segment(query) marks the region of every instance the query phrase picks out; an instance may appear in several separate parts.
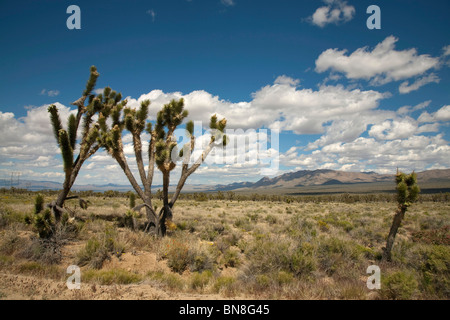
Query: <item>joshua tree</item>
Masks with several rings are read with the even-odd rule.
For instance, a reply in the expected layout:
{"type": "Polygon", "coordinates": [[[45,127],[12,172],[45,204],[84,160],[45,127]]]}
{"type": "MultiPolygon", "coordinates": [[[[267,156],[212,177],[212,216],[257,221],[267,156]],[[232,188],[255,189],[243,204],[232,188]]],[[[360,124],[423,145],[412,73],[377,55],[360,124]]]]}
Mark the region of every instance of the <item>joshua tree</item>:
{"type": "Polygon", "coordinates": [[[190,120],[186,125],[186,132],[190,140],[178,153],[177,141],[174,133],[176,129],[188,115],[188,111],[184,109],[184,99],[174,100],[163,106],[162,110],[158,112],[155,126],[147,120],[150,101],[146,100],[142,102],[138,110],[126,107],[123,111],[123,117],[121,121],[118,114],[114,114],[112,126],[110,128],[103,117],[99,117],[103,145],[109,154],[118,162],[137,194],[145,202],[133,209],[138,210],[145,207],[148,221],[147,228],[150,232],[154,232],[159,236],[164,236],[166,232],[166,226],[173,226],[172,217],[172,209],[187,179],[203,162],[213,148],[226,142],[226,137],[223,133],[226,126],[226,119],[219,121],[215,115],[211,117],[210,127],[214,132],[208,145],[196,161],[189,167],[189,161],[195,145],[194,124],[190,120]],[[122,132],[125,128],[131,133],[136,161],[142,187],[138,183],[130,169],[123,150],[122,132]],[[152,195],[151,188],[153,180],[155,165],[161,171],[163,178],[163,189],[162,194],[163,206],[157,214],[157,208],[152,206],[152,195]],[[183,160],[181,175],[174,193],[170,200],[168,192],[171,172],[176,166],[177,156],[183,160]],[[147,173],[144,164],[141,136],[145,130],[150,136],[148,151],[148,162],[147,173]]]}
{"type": "Polygon", "coordinates": [[[407,210],[409,206],[417,200],[420,189],[417,183],[417,176],[415,172],[408,175],[402,173],[397,170],[396,179],[396,184],[398,208],[394,217],[387,240],[386,246],[383,250],[383,258],[387,260],[387,261],[391,261],[391,252],[395,239],[396,235],[407,210]]]}
{"type": "MultiPolygon", "coordinates": [[[[99,120],[95,121],[95,115],[104,120],[126,104],[126,100],[121,102],[122,96],[109,88],[105,88],[104,94],[96,95],[92,93],[99,75],[95,66],[90,67],[90,76],[82,95],[79,99],[71,104],[78,108],[76,115],[71,113],[67,121],[67,130],[63,128],[57,107],[54,105],[49,106],[48,110],[53,128],[54,135],[60,148],[64,166],[65,180],[64,178],[63,188],[58,195],[57,199],[47,206],[52,209],[56,222],[59,223],[62,213],[65,200],[79,197],[67,197],[73,185],[84,162],[96,152],[101,146],[98,140],[99,134],[99,120]],[[78,155],[74,158],[74,153],[77,148],[77,136],[81,125],[81,138],[79,142],[78,155]]],[[[81,208],[86,208],[86,202],[79,198],[81,208]]]]}

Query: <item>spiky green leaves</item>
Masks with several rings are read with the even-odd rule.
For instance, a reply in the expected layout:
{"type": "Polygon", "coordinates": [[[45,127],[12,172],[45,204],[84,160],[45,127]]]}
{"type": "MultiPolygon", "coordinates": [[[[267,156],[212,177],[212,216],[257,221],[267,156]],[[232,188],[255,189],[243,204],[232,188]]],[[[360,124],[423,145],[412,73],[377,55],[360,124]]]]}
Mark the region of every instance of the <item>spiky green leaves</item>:
{"type": "Polygon", "coordinates": [[[150,100],[146,100],[141,103],[140,107],[136,112],[136,109],[126,108],[124,110],[124,124],[126,129],[135,135],[140,135],[143,130],[147,128],[147,132],[151,133],[151,123],[150,127],[146,122],[148,115],[148,111],[150,103],[150,100]]]}
{"type": "Polygon", "coordinates": [[[189,134],[189,136],[192,136],[194,133],[194,125],[193,121],[189,121],[186,125],[186,130],[189,134]]]}
{"type": "Polygon", "coordinates": [[[211,141],[212,142],[218,142],[222,144],[224,146],[226,146],[228,139],[224,132],[226,128],[227,121],[224,117],[222,120],[218,121],[217,115],[215,113],[212,117],[211,115],[210,124],[210,128],[212,132],[211,141]]]}
{"type": "Polygon", "coordinates": [[[188,115],[188,111],[184,109],[184,99],[182,98],[178,100],[172,99],[169,104],[164,105],[162,110],[158,113],[157,122],[163,126],[167,126],[169,128],[174,128],[181,124],[188,115]]]}
{"type": "Polygon", "coordinates": [[[408,206],[417,200],[420,189],[417,183],[417,176],[415,172],[408,175],[400,172],[396,174],[397,192],[397,200],[400,205],[408,206]]]}
{"type": "Polygon", "coordinates": [[[58,110],[56,106],[55,105],[51,105],[48,107],[48,111],[50,114],[50,118],[55,138],[59,144],[59,132],[62,128],[61,120],[60,119],[58,110]]]}
{"type": "Polygon", "coordinates": [[[69,115],[68,124],[69,133],[61,127],[62,126],[57,107],[54,105],[48,106],[48,111],[50,114],[50,118],[52,125],[54,134],[61,151],[62,156],[64,165],[64,171],[67,173],[72,170],[73,162],[73,150],[76,143],[76,119],[73,114],[69,115]]]}
{"type": "Polygon", "coordinates": [[[88,81],[87,80],[86,88],[83,92],[83,96],[89,96],[92,91],[95,87],[99,74],[95,66],[91,66],[90,71],[90,77],[88,81]]]}
{"type": "Polygon", "coordinates": [[[217,129],[217,115],[213,114],[215,115],[211,116],[210,120],[210,124],[209,125],[210,129],[217,129]]]}
{"type": "Polygon", "coordinates": [[[150,134],[152,134],[152,123],[150,122],[148,122],[146,126],[146,132],[150,134]]]}
{"type": "Polygon", "coordinates": [[[224,117],[223,119],[218,122],[217,127],[218,130],[223,133],[226,127],[227,121],[224,117]]]}
{"type": "Polygon", "coordinates": [[[59,142],[61,151],[62,159],[63,157],[64,170],[66,174],[70,174],[73,164],[73,150],[70,144],[69,136],[67,132],[63,129],[62,128],[59,132],[59,142]]]}
{"type": "Polygon", "coordinates": [[[70,145],[72,149],[75,149],[77,132],[77,122],[76,118],[74,114],[70,114],[70,115],[68,119],[68,134],[70,145]]]}
{"type": "MultiPolygon", "coordinates": [[[[106,137],[104,133],[108,132],[107,118],[112,114],[113,126],[120,124],[120,113],[127,101],[121,101],[122,95],[112,90],[108,87],[104,88],[103,93],[96,95],[92,93],[95,87],[99,74],[93,65],[90,70],[90,76],[82,97],[72,104],[78,106],[78,114],[70,114],[67,120],[67,131],[63,129],[58,110],[55,105],[51,105],[48,109],[55,137],[60,148],[64,164],[64,170],[67,175],[78,170],[72,171],[77,164],[81,164],[98,149],[99,145],[106,143],[106,137]],[[77,157],[77,161],[74,162],[74,152],[77,142],[77,135],[81,123],[82,132],[80,142],[80,152],[77,157]],[[83,105],[88,97],[88,106],[83,105]],[[94,117],[98,114],[98,120],[94,117]]],[[[120,132],[111,134],[110,144],[117,148],[116,142],[120,137],[120,132]]]]}
{"type": "Polygon", "coordinates": [[[159,140],[156,142],[155,149],[155,154],[156,152],[155,160],[156,164],[161,170],[165,170],[163,168],[165,162],[170,158],[170,154],[166,144],[164,140],[159,140]]]}
{"type": "Polygon", "coordinates": [[[150,104],[150,100],[146,100],[142,102],[141,103],[140,108],[136,114],[136,120],[138,120],[140,122],[145,122],[147,118],[148,114],[148,109],[150,104]]]}

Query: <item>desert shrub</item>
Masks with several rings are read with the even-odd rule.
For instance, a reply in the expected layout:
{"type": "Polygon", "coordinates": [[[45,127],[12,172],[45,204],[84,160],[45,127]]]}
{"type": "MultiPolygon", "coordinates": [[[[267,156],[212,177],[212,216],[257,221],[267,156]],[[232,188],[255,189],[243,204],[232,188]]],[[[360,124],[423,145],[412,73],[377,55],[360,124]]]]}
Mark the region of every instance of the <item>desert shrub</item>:
{"type": "Polygon", "coordinates": [[[83,249],[80,250],[77,255],[77,265],[83,266],[89,264],[89,266],[96,269],[100,269],[103,265],[104,261],[109,258],[109,250],[103,246],[102,246],[101,242],[97,239],[89,239],[83,249]]]}
{"type": "Polygon", "coordinates": [[[134,273],[124,270],[120,269],[108,270],[97,270],[91,269],[83,272],[83,281],[92,282],[96,282],[102,285],[121,284],[129,284],[141,282],[144,278],[138,274],[134,273]]]}
{"type": "Polygon", "coordinates": [[[214,284],[213,287],[214,291],[218,293],[221,292],[229,293],[229,294],[233,293],[237,290],[236,283],[236,279],[232,277],[228,276],[221,276],[216,279],[214,284]]]}
{"type": "Polygon", "coordinates": [[[232,232],[225,235],[220,236],[216,241],[216,245],[219,250],[223,253],[230,247],[233,246],[237,246],[238,243],[242,236],[240,233],[234,232],[232,232]]]}
{"type": "Polygon", "coordinates": [[[239,250],[234,248],[228,248],[223,254],[222,262],[225,267],[237,267],[240,265],[241,261],[240,257],[239,250]]]}
{"type": "Polygon", "coordinates": [[[14,263],[15,259],[12,257],[8,255],[6,255],[0,254],[0,270],[5,267],[8,268],[14,263]]]}
{"type": "Polygon", "coordinates": [[[334,222],[334,225],[343,229],[345,230],[343,231],[349,232],[354,229],[354,225],[350,222],[345,220],[338,220],[334,222]]]}
{"type": "Polygon", "coordinates": [[[200,273],[195,271],[192,275],[190,283],[192,289],[197,290],[201,290],[205,288],[210,282],[212,280],[213,276],[212,272],[210,270],[206,270],[200,273]]]}
{"type": "Polygon", "coordinates": [[[313,219],[306,218],[299,214],[297,214],[292,217],[290,222],[286,230],[287,233],[293,237],[303,239],[307,241],[310,241],[317,236],[317,225],[316,221],[312,220],[313,219]]]}
{"type": "Polygon", "coordinates": [[[177,229],[183,231],[188,230],[188,225],[186,221],[180,221],[182,222],[178,222],[177,225],[177,229]]]}
{"type": "Polygon", "coordinates": [[[120,257],[124,251],[124,245],[116,240],[117,236],[117,232],[111,228],[106,228],[103,233],[93,238],[88,240],[85,246],[78,252],[77,257],[77,265],[81,266],[88,265],[92,268],[96,269],[100,269],[102,267],[105,260],[110,259],[111,255],[113,254],[120,257]]]}
{"type": "Polygon", "coordinates": [[[249,218],[247,217],[240,217],[234,222],[234,226],[237,228],[241,229],[244,231],[248,231],[252,230],[252,223],[251,223],[249,218]]]}
{"type": "Polygon", "coordinates": [[[449,298],[450,296],[450,250],[449,246],[439,245],[423,245],[415,248],[411,251],[411,255],[408,260],[408,266],[420,271],[422,276],[422,284],[425,290],[431,293],[442,297],[449,298]]]}
{"type": "Polygon", "coordinates": [[[277,224],[278,222],[278,221],[277,217],[274,216],[270,214],[269,214],[265,217],[265,221],[270,224],[273,225],[273,224],[277,224]]]}
{"type": "Polygon", "coordinates": [[[299,243],[289,238],[273,237],[265,237],[258,239],[251,243],[245,253],[248,259],[246,268],[246,272],[249,276],[265,274],[276,274],[280,271],[290,272],[297,276],[306,275],[310,274],[316,267],[316,262],[312,252],[313,247],[307,244],[299,243]]]}
{"type": "Polygon", "coordinates": [[[28,259],[48,265],[57,264],[61,261],[62,257],[61,249],[64,243],[65,242],[60,239],[56,237],[44,238],[31,237],[31,241],[19,254],[20,257],[28,259]]]}
{"type": "Polygon", "coordinates": [[[180,275],[172,273],[167,274],[161,271],[152,271],[147,274],[147,275],[151,280],[156,281],[165,285],[169,288],[175,290],[181,290],[184,286],[184,282],[180,275]]]}
{"type": "Polygon", "coordinates": [[[277,280],[278,285],[282,286],[285,285],[289,284],[293,282],[294,277],[291,273],[284,271],[279,271],[277,275],[276,282],[277,280]]]}
{"type": "Polygon", "coordinates": [[[318,257],[321,269],[331,276],[338,270],[343,274],[347,274],[349,269],[355,266],[359,262],[361,262],[362,253],[357,244],[352,241],[335,238],[321,238],[318,247],[318,257]]]}
{"type": "Polygon", "coordinates": [[[223,225],[218,223],[219,224],[210,225],[206,225],[200,234],[200,238],[204,240],[210,241],[214,241],[217,237],[223,233],[225,229],[223,225]]]}
{"type": "Polygon", "coordinates": [[[413,241],[420,242],[428,244],[441,245],[450,245],[450,224],[442,227],[434,229],[427,229],[423,231],[413,232],[412,237],[413,241]]]}
{"type": "Polygon", "coordinates": [[[187,244],[183,242],[176,239],[170,239],[169,241],[165,241],[165,245],[163,249],[162,258],[167,259],[167,263],[170,269],[175,272],[181,273],[185,271],[189,265],[191,261],[191,256],[189,252],[189,248],[187,244]]]}
{"type": "Polygon", "coordinates": [[[329,227],[328,223],[322,220],[318,220],[317,224],[321,231],[325,232],[329,231],[329,227]]]}
{"type": "Polygon", "coordinates": [[[160,241],[158,258],[167,259],[167,264],[173,272],[182,273],[188,269],[192,272],[201,272],[205,270],[213,270],[216,259],[219,253],[217,248],[212,243],[206,244],[200,244],[196,242],[196,240],[188,238],[165,238],[160,241]]]}
{"type": "Polygon", "coordinates": [[[318,265],[317,260],[314,255],[314,247],[308,243],[304,242],[292,253],[289,271],[293,273],[297,276],[308,276],[317,269],[318,265]]]}
{"type": "Polygon", "coordinates": [[[7,255],[13,255],[13,254],[24,246],[24,239],[21,239],[18,234],[16,230],[8,230],[3,233],[2,237],[2,241],[0,243],[0,253],[7,255]]]}
{"type": "Polygon", "coordinates": [[[381,286],[380,295],[383,299],[404,300],[408,300],[412,298],[417,291],[418,287],[418,283],[413,274],[405,271],[398,271],[390,274],[384,277],[382,276],[381,282],[381,286]]]}
{"type": "Polygon", "coordinates": [[[266,274],[257,274],[255,278],[256,289],[259,290],[264,290],[270,287],[272,283],[272,279],[266,274]]]}
{"type": "Polygon", "coordinates": [[[24,223],[27,216],[20,212],[17,212],[7,206],[3,205],[0,208],[0,229],[4,229],[10,226],[15,225],[19,225],[24,223]]]}
{"type": "Polygon", "coordinates": [[[219,250],[211,243],[206,245],[204,244],[195,246],[191,248],[190,253],[190,259],[189,270],[192,272],[201,272],[207,270],[214,270],[216,261],[219,255],[219,250]]]}
{"type": "Polygon", "coordinates": [[[256,213],[247,213],[246,216],[251,222],[257,222],[259,218],[259,217],[258,213],[254,212],[256,213]]]}

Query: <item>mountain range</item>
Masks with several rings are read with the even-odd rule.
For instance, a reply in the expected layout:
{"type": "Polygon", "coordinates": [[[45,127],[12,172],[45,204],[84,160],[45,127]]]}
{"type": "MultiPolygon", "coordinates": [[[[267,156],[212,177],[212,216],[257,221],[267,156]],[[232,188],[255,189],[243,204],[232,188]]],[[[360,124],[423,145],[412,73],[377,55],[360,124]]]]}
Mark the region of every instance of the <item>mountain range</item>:
{"type": "MultiPolygon", "coordinates": [[[[236,183],[225,185],[217,185],[215,189],[222,191],[260,192],[271,193],[277,192],[290,193],[312,193],[345,192],[364,192],[385,191],[389,192],[393,191],[395,187],[393,174],[379,174],[375,172],[352,172],[321,169],[316,170],[303,170],[294,172],[290,172],[271,178],[265,177],[254,183],[248,182],[236,183]]],[[[450,191],[450,169],[438,169],[434,170],[429,170],[417,173],[418,182],[422,189],[431,192],[450,191]]]]}
{"type": "MultiPolygon", "coordinates": [[[[395,189],[394,178],[394,174],[379,174],[375,172],[351,172],[321,169],[316,170],[305,170],[290,172],[271,178],[265,177],[255,182],[240,182],[224,185],[193,185],[186,184],[183,191],[189,192],[233,191],[246,193],[251,192],[274,193],[305,194],[335,193],[350,192],[356,193],[375,192],[393,192],[395,189]]],[[[435,169],[417,173],[419,185],[423,192],[450,192],[450,169],[435,169]]],[[[61,189],[62,184],[57,182],[27,180],[13,181],[7,180],[0,180],[0,188],[9,188],[11,187],[28,189],[34,191],[39,190],[52,189],[54,190],[61,189]]],[[[132,190],[130,185],[107,184],[103,185],[90,184],[88,185],[76,185],[72,188],[79,191],[88,190],[99,192],[108,190],[127,191],[132,190]]],[[[154,185],[152,190],[162,189],[162,185],[154,185]]],[[[169,191],[173,191],[174,186],[171,186],[169,191]]]]}

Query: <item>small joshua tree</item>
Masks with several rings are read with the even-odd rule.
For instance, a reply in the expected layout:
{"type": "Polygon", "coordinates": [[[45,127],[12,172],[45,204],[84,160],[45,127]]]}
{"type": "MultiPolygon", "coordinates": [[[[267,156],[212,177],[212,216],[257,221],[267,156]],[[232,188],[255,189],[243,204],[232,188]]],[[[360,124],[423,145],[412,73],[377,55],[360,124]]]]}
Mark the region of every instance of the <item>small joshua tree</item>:
{"type": "MultiPolygon", "coordinates": [[[[97,140],[99,136],[99,120],[95,121],[95,114],[100,119],[105,119],[125,105],[126,101],[121,102],[122,96],[109,88],[105,88],[104,94],[96,95],[92,93],[99,75],[95,66],[90,67],[90,76],[81,97],[71,104],[78,108],[76,114],[70,114],[67,121],[67,130],[63,128],[57,107],[53,104],[48,108],[55,138],[60,148],[63,161],[65,177],[62,189],[58,195],[57,199],[48,205],[52,210],[58,224],[63,212],[63,207],[66,200],[79,197],[67,197],[73,185],[84,162],[96,152],[102,146],[97,140]],[[78,154],[75,158],[74,153],[77,148],[77,136],[81,128],[81,139],[79,142],[78,154]]],[[[87,203],[80,198],[80,207],[86,208],[87,203]]]]}
{"type": "Polygon", "coordinates": [[[227,138],[223,133],[226,126],[226,119],[219,121],[215,115],[211,117],[210,128],[215,130],[207,147],[193,164],[189,167],[189,160],[195,146],[194,125],[190,120],[186,125],[186,131],[190,141],[178,152],[177,142],[174,133],[177,128],[188,115],[188,111],[184,109],[184,99],[174,100],[163,106],[162,110],[158,112],[155,126],[151,122],[147,122],[148,112],[150,101],[146,100],[142,102],[138,110],[126,107],[123,111],[123,118],[121,121],[118,114],[114,115],[112,126],[109,127],[103,117],[99,117],[103,145],[109,154],[118,162],[137,194],[145,202],[133,209],[139,210],[145,206],[148,222],[147,226],[148,230],[162,236],[166,235],[166,226],[173,227],[172,216],[172,209],[187,179],[203,162],[214,147],[225,143],[227,138]],[[125,128],[131,133],[137,166],[143,189],[138,183],[130,169],[123,150],[122,132],[125,128]],[[163,186],[162,195],[163,205],[158,214],[152,204],[152,195],[151,188],[153,180],[155,166],[161,171],[163,178],[163,186]],[[171,171],[175,169],[177,157],[183,158],[181,175],[174,193],[170,199],[168,191],[171,171]],[[150,136],[148,151],[148,161],[147,173],[144,166],[141,136],[145,130],[150,136]]]}
{"type": "Polygon", "coordinates": [[[129,206],[131,209],[135,207],[135,194],[132,192],[130,192],[129,197],[129,206]]]}
{"type": "Polygon", "coordinates": [[[34,213],[37,214],[38,214],[43,210],[44,206],[44,198],[42,194],[37,194],[35,198],[34,209],[34,213]]]}
{"type": "Polygon", "coordinates": [[[395,239],[396,235],[407,210],[409,206],[413,203],[417,201],[418,196],[420,189],[417,183],[417,176],[415,172],[407,175],[397,170],[396,178],[396,184],[398,208],[394,217],[390,231],[387,240],[386,246],[383,250],[383,258],[387,260],[387,261],[391,261],[391,252],[395,239]]]}

